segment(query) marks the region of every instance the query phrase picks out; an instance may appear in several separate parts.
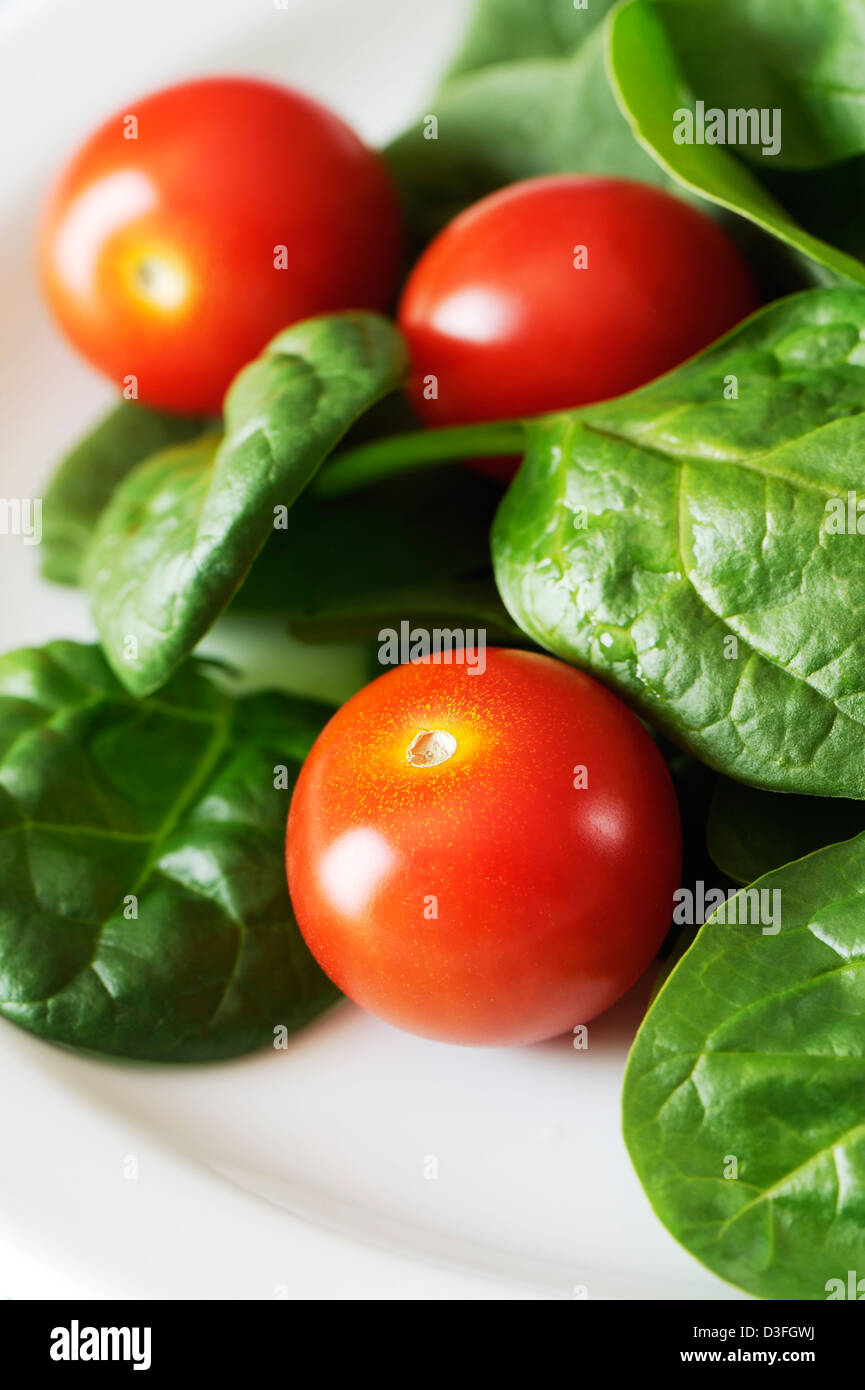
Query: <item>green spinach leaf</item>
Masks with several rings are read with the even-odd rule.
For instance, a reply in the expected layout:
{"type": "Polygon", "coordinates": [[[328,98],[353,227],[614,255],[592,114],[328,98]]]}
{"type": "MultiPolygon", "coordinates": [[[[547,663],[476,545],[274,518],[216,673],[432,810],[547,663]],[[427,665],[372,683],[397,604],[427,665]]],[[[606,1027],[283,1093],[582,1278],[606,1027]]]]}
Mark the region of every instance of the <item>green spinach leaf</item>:
{"type": "Polygon", "coordinates": [[[740,156],[757,166],[808,168],[830,164],[865,151],[865,32],[859,0],[766,0],[638,0],[642,9],[651,9],[663,25],[679,65],[706,108],[782,110],[782,139],[777,155],[763,156],[760,144],[738,145],[740,156]]]}
{"type": "Polygon", "coordinates": [[[651,385],[617,400],[527,423],[528,454],[495,519],[492,541],[497,582],[506,605],[523,630],[547,649],[599,673],[668,736],[716,769],[768,789],[865,798],[865,538],[857,529],[831,534],[832,508],[851,491],[865,498],[865,292],[817,289],[770,305],[699,356],[651,385]]]}
{"type": "Polygon", "coordinates": [[[530,177],[557,173],[582,172],[630,177],[654,184],[669,185],[674,181],[638,143],[616,103],[605,68],[603,31],[596,27],[572,54],[491,65],[450,79],[427,109],[438,123],[434,139],[425,120],[420,121],[391,144],[385,154],[402,198],[413,240],[422,244],[469,204],[504,185],[530,177]]]}
{"type": "Polygon", "coordinates": [[[504,62],[562,56],[574,50],[603,19],[616,0],[592,0],[581,9],[571,0],[478,0],[462,48],[449,69],[448,78],[504,62]]]}
{"type": "Polygon", "coordinates": [[[92,596],[95,621],[110,664],[121,681],[137,696],[156,691],[189,653],[237,591],[285,507],[290,507],[355,419],[403,380],[407,367],[405,348],[397,331],[381,317],[361,312],[314,319],[281,333],[235,380],[226,398],[225,435],[218,447],[213,439],[151,457],[128,475],[103,512],[86,563],[86,580],[92,596]]]}
{"type": "MultiPolygon", "coordinates": [[[[657,5],[649,0],[630,0],[611,14],[606,31],[609,67],[616,96],[638,139],[664,169],[684,187],[748,219],[814,263],[814,279],[865,282],[865,264],[803,230],[763,186],[751,169],[721,144],[676,143],[674,113],[683,108],[694,110],[695,98],[707,88],[695,90],[679,60],[670,31],[688,36],[687,53],[692,60],[701,55],[696,77],[712,81],[713,100],[725,110],[732,107],[781,107],[786,121],[792,112],[791,94],[799,94],[803,124],[796,129],[802,140],[815,127],[814,112],[826,100],[826,131],[835,130],[834,159],[859,147],[864,134],[862,93],[857,89],[845,94],[807,82],[801,72],[797,88],[795,64],[783,86],[766,89],[766,81],[784,68],[778,54],[792,52],[801,63],[813,38],[817,20],[813,0],[791,13],[788,6],[759,7],[760,15],[773,14],[775,22],[769,29],[772,43],[786,35],[775,47],[760,46],[760,33],[746,42],[742,4],[657,5]],[[706,26],[718,24],[722,35],[727,35],[722,8],[733,26],[729,60],[719,64],[715,44],[705,43],[706,26]],[[839,101],[850,119],[841,122],[839,101]],[[842,136],[835,127],[842,123],[846,134],[842,136]],[[727,79],[728,89],[716,85],[727,79]]],[[[846,60],[841,60],[838,69],[846,72],[846,60]]]]}
{"type": "Polygon", "coordinates": [[[708,849],[714,863],[735,882],[746,884],[816,850],[865,833],[865,806],[859,801],[829,797],[817,798],[763,791],[720,777],[717,781],[710,809],[707,828],[708,849]]]}
{"type": "Polygon", "coordinates": [[[629,1058],[624,1087],[624,1134],[631,1158],[656,1213],[679,1242],[722,1278],[764,1299],[826,1299],[836,1278],[846,1286],[847,1271],[865,1269],[865,932],[865,836],[784,867],[734,898],[736,923],[730,906],[710,919],[661,990],[642,1025],[629,1058]],[[763,930],[773,906],[780,906],[780,930],[763,930]],[[757,911],[755,893],[766,903],[757,911]]]}
{"type": "Polygon", "coordinates": [[[171,415],[129,402],[120,402],[62,460],[46,490],[43,503],[42,571],[46,578],[58,583],[74,585],[80,582],[84,555],[98,519],[118,485],[135,466],[150,455],[167,447],[194,439],[207,429],[207,422],[199,418],[171,415]]]}
{"type": "Polygon", "coordinates": [[[291,788],[303,759],[330,711],[320,705],[276,693],[234,699],[209,679],[202,663],[189,663],[157,697],[138,703],[116,682],[98,648],[59,642],[0,656],[0,1014],[47,1039],[106,1054],[154,1060],[197,1061],[228,1057],[273,1042],[276,1027],[298,1028],[332,1002],[337,993],[309,955],[293,918],[285,880],[284,833],[291,788]]]}

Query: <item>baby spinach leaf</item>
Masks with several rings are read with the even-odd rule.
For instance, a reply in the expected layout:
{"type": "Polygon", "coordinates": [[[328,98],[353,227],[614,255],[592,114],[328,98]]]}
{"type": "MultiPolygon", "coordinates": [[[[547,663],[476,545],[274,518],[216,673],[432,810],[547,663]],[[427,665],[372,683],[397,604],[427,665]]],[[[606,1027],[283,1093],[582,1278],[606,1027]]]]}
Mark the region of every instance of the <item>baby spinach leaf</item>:
{"type": "Polygon", "coordinates": [[[500,63],[561,56],[575,49],[603,19],[616,0],[593,0],[583,8],[576,6],[573,0],[479,0],[475,7],[463,45],[448,73],[450,77],[500,63]]]}
{"type": "Polygon", "coordinates": [[[262,355],[238,375],[226,398],[224,438],[157,455],[130,472],[103,512],[86,563],[86,580],[92,596],[95,621],[110,664],[121,681],[139,697],[157,689],[192,650],[240,586],[272,531],[279,508],[289,508],[357,416],[402,382],[407,368],[404,344],[396,330],[378,315],[356,312],[310,320],[278,335],[262,355]]]}
{"type": "Polygon", "coordinates": [[[678,63],[698,97],[704,100],[706,109],[782,109],[782,140],[776,155],[763,156],[760,144],[741,144],[737,152],[755,166],[809,168],[837,162],[865,150],[865,32],[859,0],[774,0],[691,0],[640,0],[641,7],[653,10],[662,23],[678,63]]]}
{"type": "Polygon", "coordinates": [[[528,454],[497,515],[492,538],[496,576],[505,604],[525,632],[556,654],[596,671],[672,739],[720,771],[768,789],[865,798],[865,537],[854,527],[844,534],[830,534],[831,508],[851,491],[865,498],[865,292],[815,289],[768,306],[699,356],[652,384],[620,399],[527,423],[528,454]]]}
{"type": "Polygon", "coordinates": [[[293,507],[256,562],[235,600],[235,607],[275,612],[285,617],[293,634],[305,640],[374,639],[383,626],[398,626],[400,622],[486,627],[488,640],[521,636],[500,601],[492,574],[488,533],[502,489],[469,469],[454,467],[389,480],[342,498],[322,499],[309,488],[293,507]]]}
{"type": "Polygon", "coordinates": [[[131,402],[120,402],[62,460],[46,490],[43,502],[42,570],[45,577],[55,582],[74,585],[80,582],[83,557],[97,521],[117,486],[133,467],[152,454],[166,447],[193,439],[206,430],[207,422],[199,418],[165,414],[131,402]]]}
{"type": "Polygon", "coordinates": [[[640,1028],[629,1059],[624,1086],[624,1134],[631,1158],[656,1213],[679,1242],[719,1276],[761,1298],[825,1299],[834,1278],[846,1282],[848,1269],[865,1269],[865,968],[865,836],[783,867],[734,897],[736,924],[730,906],[709,920],[661,990],[640,1028]],[[758,925],[757,893],[765,903],[763,924],[780,901],[780,930],[758,925]]]}
{"type": "MultiPolygon", "coordinates": [[[[796,68],[782,86],[765,87],[770,74],[779,72],[778,51],[793,50],[801,59],[819,26],[813,3],[806,3],[793,14],[788,6],[760,7],[760,14],[774,13],[776,23],[769,32],[782,35],[776,48],[761,48],[759,32],[753,42],[743,40],[744,12],[741,5],[705,5],[659,5],[647,0],[630,0],[611,14],[606,31],[610,71],[616,95],[637,139],[682,186],[747,218],[813,262],[815,279],[865,282],[865,264],[803,230],[765,189],[754,172],[722,144],[676,143],[674,112],[683,108],[695,109],[695,100],[706,88],[693,86],[680,63],[671,35],[687,26],[689,56],[703,55],[695,71],[705,79],[714,69],[713,100],[724,109],[739,107],[782,107],[785,122],[791,113],[790,97],[798,91],[804,123],[798,133],[808,130],[808,112],[819,106],[814,85],[799,73],[800,88],[796,88],[796,68]],[[714,25],[727,34],[721,8],[734,18],[729,60],[719,65],[714,25]],[[760,63],[761,80],[744,89],[741,83],[754,75],[754,63],[760,63]],[[729,78],[728,100],[716,83],[729,78]],[[713,44],[705,44],[706,25],[712,24],[713,44]]],[[[848,136],[836,140],[834,158],[840,158],[864,136],[862,92],[836,94],[850,117],[848,136]]],[[[831,102],[826,117],[827,129],[841,118],[830,87],[818,93],[831,102]]]]}
{"type": "Polygon", "coordinates": [[[112,1055],[164,1061],[199,1061],[228,1057],[273,1041],[275,1028],[296,1029],[332,1002],[337,993],[309,955],[293,918],[284,873],[284,833],[291,788],[303,759],[330,711],[314,703],[275,693],[234,699],[209,679],[202,663],[189,663],[157,697],[137,702],[117,683],[98,648],[58,642],[0,656],[0,1014],[49,1040],[112,1055]]]}
{"type": "Polygon", "coordinates": [[[450,79],[427,108],[438,122],[436,138],[429,138],[429,128],[423,119],[392,143],[385,154],[403,201],[409,226],[416,242],[423,243],[466,206],[506,184],[534,176],[572,172],[587,172],[628,177],[666,186],[674,181],[635,139],[616,102],[605,68],[603,32],[597,27],[572,54],[491,65],[450,79]]]}
{"type": "Polygon", "coordinates": [[[707,830],[708,850],[715,864],[739,884],[746,884],[816,850],[865,833],[865,806],[860,801],[826,797],[818,798],[763,791],[720,777],[717,781],[710,809],[707,830]]]}

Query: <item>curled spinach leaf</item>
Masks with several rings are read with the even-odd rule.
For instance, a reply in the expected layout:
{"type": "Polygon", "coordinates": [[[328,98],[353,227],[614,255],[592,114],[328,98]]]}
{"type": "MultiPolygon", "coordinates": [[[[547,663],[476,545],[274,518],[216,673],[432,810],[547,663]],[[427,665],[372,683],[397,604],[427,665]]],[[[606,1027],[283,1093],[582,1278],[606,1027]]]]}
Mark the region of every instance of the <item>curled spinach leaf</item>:
{"type": "Polygon", "coordinates": [[[629,1059],[624,1086],[624,1134],[631,1158],[655,1211],[677,1240],[719,1276],[762,1298],[825,1299],[849,1271],[865,1269],[865,933],[865,835],[782,868],[738,895],[735,910],[711,917],[659,993],[639,1031],[629,1059]],[[773,905],[780,908],[780,930],[764,930],[773,905]],[[756,893],[766,900],[768,912],[750,906],[756,893]]]}
{"type": "MultiPolygon", "coordinates": [[[[797,0],[793,6],[784,0],[648,0],[637,0],[640,9],[653,11],[662,24],[680,67],[707,108],[782,109],[782,140],[776,155],[764,156],[760,144],[741,144],[737,153],[756,166],[808,168],[834,163],[865,150],[865,32],[859,0],[797,0]]],[[[643,79],[650,86],[653,74],[647,62],[643,79]]],[[[620,5],[619,14],[627,9],[633,15],[635,4],[620,5]]]]}
{"type": "Polygon", "coordinates": [[[42,571],[46,578],[58,583],[74,585],[81,581],[84,554],[92,538],[96,523],[118,485],[137,464],[162,449],[194,439],[205,431],[208,423],[200,418],[166,414],[131,402],[120,402],[61,461],[46,490],[43,505],[42,571]]]}
{"type": "MultiPolygon", "coordinates": [[[[680,185],[752,221],[811,262],[813,280],[865,282],[865,264],[805,231],[766,190],[754,170],[722,144],[676,143],[674,113],[683,108],[694,110],[696,98],[712,93],[706,106],[781,109],[785,124],[782,148],[793,150],[792,163],[828,162],[862,150],[865,133],[860,71],[855,86],[844,92],[838,85],[842,74],[849,71],[844,49],[836,44],[832,15],[838,22],[838,32],[856,32],[856,24],[842,23],[842,8],[832,0],[809,0],[792,10],[786,5],[752,6],[751,1],[657,4],[650,0],[630,0],[611,13],[606,31],[609,67],[618,101],[638,140],[680,185]],[[822,81],[814,81],[814,48],[824,37],[822,81]],[[785,54],[783,82],[779,77],[778,50],[785,54]],[[707,46],[704,38],[708,25],[718,40],[707,46]]],[[[758,155],[762,166],[772,160],[758,155]]]]}
{"type": "Polygon", "coordinates": [[[92,597],[95,621],[109,661],[118,678],[137,696],[156,691],[191,651],[237,591],[274,528],[279,508],[290,507],[355,419],[403,381],[407,368],[405,349],[397,330],[377,315],[356,312],[310,320],[278,335],[262,355],[239,374],[226,398],[224,439],[200,441],[187,448],[160,454],[138,466],[121,484],[102,514],[86,563],[86,581],[92,597]]]}
{"type": "Polygon", "coordinates": [[[829,508],[852,491],[865,499],[865,292],[837,289],[808,291],[767,307],[699,356],[651,385],[619,399],[528,423],[528,454],[495,519],[492,541],[496,576],[506,606],[525,632],[554,653],[596,671],[675,741],[720,771],[767,789],[865,798],[865,537],[856,530],[831,535],[829,508]]]}
{"type": "Polygon", "coordinates": [[[209,679],[201,662],[185,666],[158,697],[137,702],[117,683],[98,648],[61,642],[0,656],[0,1014],[48,1040],[125,1058],[197,1062],[227,1057],[273,1042],[276,1027],[293,1031],[338,997],[308,952],[293,919],[284,873],[284,833],[291,788],[305,754],[331,711],[312,702],[272,693],[234,699],[209,679]]]}

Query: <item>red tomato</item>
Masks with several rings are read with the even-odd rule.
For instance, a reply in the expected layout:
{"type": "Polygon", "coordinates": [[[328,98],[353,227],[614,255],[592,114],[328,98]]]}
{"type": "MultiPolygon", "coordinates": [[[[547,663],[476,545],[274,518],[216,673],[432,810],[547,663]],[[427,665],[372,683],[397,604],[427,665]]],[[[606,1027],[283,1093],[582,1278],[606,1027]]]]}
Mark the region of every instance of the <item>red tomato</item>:
{"type": "Polygon", "coordinates": [[[615,696],[587,675],[546,656],[488,648],[484,673],[436,660],[395,668],[359,692],[332,718],[315,743],[296,785],[288,821],[287,866],[291,897],[302,933],[322,968],[353,1001],[394,1025],[439,1040],[476,1044],[523,1044],[555,1036],[591,1019],[618,999],[650,964],[669,927],[680,872],[681,836],[677,803],[666,766],[644,727],[615,696]]]}
{"type": "Polygon", "coordinates": [[[137,377],[140,400],[154,406],[192,413],[216,414],[232,377],[280,328],[315,314],[354,308],[387,309],[395,292],[401,259],[401,217],[383,164],[340,119],[309,98],[271,84],[241,77],[188,82],[153,94],[110,119],[89,138],[60,177],[44,215],[40,245],[41,273],[48,300],[61,326],[85,356],[119,385],[130,375],[137,377]]]}
{"type": "Polygon", "coordinates": [[[758,297],[748,270],[735,245],[714,221],[666,192],[631,181],[585,176],[556,176],[517,183],[477,203],[448,225],[421,256],[406,285],[397,316],[413,356],[412,402],[424,423],[446,425],[543,413],[614,397],[650,381],[710,343],[757,307],[758,297]]]}

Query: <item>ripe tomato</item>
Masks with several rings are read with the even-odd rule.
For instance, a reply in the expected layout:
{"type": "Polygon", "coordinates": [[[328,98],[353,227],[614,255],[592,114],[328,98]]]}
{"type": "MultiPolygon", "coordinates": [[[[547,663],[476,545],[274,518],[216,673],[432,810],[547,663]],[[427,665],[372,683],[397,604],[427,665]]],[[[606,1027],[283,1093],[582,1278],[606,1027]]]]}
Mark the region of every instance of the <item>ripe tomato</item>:
{"type": "Polygon", "coordinates": [[[234,374],[282,327],[315,314],[353,308],[387,309],[396,290],[401,258],[401,218],[383,163],[334,114],[300,94],[259,80],[223,78],[190,82],[155,93],[108,120],[83,145],[59,179],[45,212],[40,239],[41,274],[48,300],[61,326],[84,355],[118,384],[135,375],[141,401],[170,410],[214,415],[234,374]]]}
{"type": "Polygon", "coordinates": [[[487,1045],[528,1043],[560,1034],[594,1017],[615,1002],[650,964],[668,928],[680,872],[681,836],[677,802],[665,764],[645,729],[619,699],[587,675],[544,655],[489,648],[483,673],[437,659],[394,669],[359,692],[332,718],[317,740],[296,784],[287,826],[287,868],[291,896],[302,934],[324,970],[353,1001],[394,1025],[440,1040],[487,1045]]]}
{"type": "Polygon", "coordinates": [[[714,221],[668,193],[632,181],[585,176],[554,176],[517,183],[475,204],[446,227],[424,252],[407,282],[397,315],[413,357],[412,402],[421,419],[429,425],[445,425],[536,414],[614,397],[650,381],[710,343],[758,306],[756,288],[736,247],[714,221]]]}

